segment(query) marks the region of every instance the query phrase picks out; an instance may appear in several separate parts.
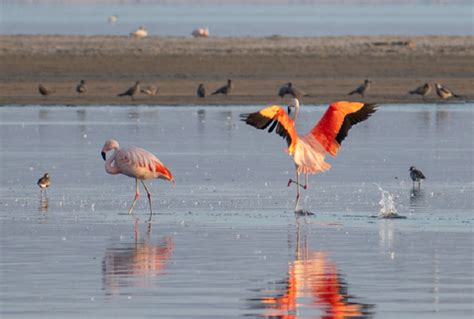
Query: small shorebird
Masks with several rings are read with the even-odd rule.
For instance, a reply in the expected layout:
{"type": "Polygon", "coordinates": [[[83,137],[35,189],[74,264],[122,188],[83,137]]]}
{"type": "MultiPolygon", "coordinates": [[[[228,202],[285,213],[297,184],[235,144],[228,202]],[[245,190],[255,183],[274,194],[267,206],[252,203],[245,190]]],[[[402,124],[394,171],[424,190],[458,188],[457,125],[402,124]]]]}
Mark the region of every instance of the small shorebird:
{"type": "Polygon", "coordinates": [[[221,94],[227,95],[231,93],[233,89],[233,84],[231,79],[228,79],[226,85],[221,87],[212,93],[212,95],[221,94]]]}
{"type": "Polygon", "coordinates": [[[282,86],[279,90],[278,95],[283,98],[286,95],[290,95],[296,98],[300,98],[306,95],[304,92],[294,87],[291,82],[288,82],[286,85],[282,86]]]}
{"type": "Polygon", "coordinates": [[[420,188],[421,184],[421,180],[424,180],[425,178],[424,174],[414,166],[411,166],[409,170],[411,179],[412,179],[413,183],[413,188],[415,187],[415,183],[418,182],[418,188],[420,188]]]}
{"type": "Polygon", "coordinates": [[[151,97],[156,96],[159,90],[156,86],[152,85],[144,89],[141,89],[141,93],[143,93],[149,95],[151,97]]]}
{"type": "Polygon", "coordinates": [[[48,88],[44,86],[41,84],[39,84],[38,90],[41,95],[46,96],[50,95],[56,92],[55,89],[48,88]]]}
{"type": "Polygon", "coordinates": [[[201,98],[205,98],[206,94],[205,88],[203,83],[200,83],[197,89],[197,93],[196,91],[197,96],[201,98]]]}
{"type": "Polygon", "coordinates": [[[38,178],[37,184],[40,188],[42,191],[49,187],[50,187],[51,181],[50,177],[48,173],[45,173],[39,180],[38,178]]]}
{"type": "Polygon", "coordinates": [[[85,80],[81,80],[79,84],[76,87],[76,91],[79,95],[80,96],[84,94],[87,90],[85,84],[86,83],[85,80]]]}
{"type": "Polygon", "coordinates": [[[416,95],[420,95],[424,97],[430,94],[431,92],[431,85],[428,83],[423,84],[425,85],[420,86],[415,89],[411,91],[409,91],[409,94],[416,95]]]}
{"type": "Polygon", "coordinates": [[[354,125],[360,122],[367,120],[376,110],[377,105],[373,104],[367,104],[356,102],[340,101],[332,103],[328,108],[324,115],[308,134],[300,136],[296,130],[295,125],[299,112],[299,102],[297,98],[292,98],[288,106],[289,112],[287,113],[281,106],[275,105],[264,108],[257,112],[246,114],[241,114],[241,120],[258,129],[264,130],[268,127],[268,132],[272,132],[276,128],[275,132],[286,140],[288,147],[288,154],[293,157],[296,171],[296,181],[290,178],[288,182],[288,187],[294,182],[297,190],[295,204],[295,213],[299,214],[298,205],[300,197],[300,187],[307,190],[308,184],[308,174],[314,174],[326,171],[332,166],[325,161],[325,155],[329,154],[335,158],[343,140],[347,137],[349,129],[354,125]],[[305,183],[303,186],[299,181],[301,173],[305,174],[305,183]]]}
{"type": "Polygon", "coordinates": [[[135,95],[137,95],[140,91],[140,82],[138,81],[136,81],[135,85],[131,87],[126,91],[117,95],[118,96],[122,97],[123,96],[131,96],[131,99],[134,100],[135,95]]]}
{"type": "Polygon", "coordinates": [[[140,26],[137,30],[131,33],[130,32],[130,36],[138,38],[143,38],[148,36],[148,32],[144,26],[140,26]]]}
{"type": "Polygon", "coordinates": [[[372,81],[366,79],[363,84],[358,87],[354,90],[349,93],[348,94],[348,95],[359,94],[364,98],[364,95],[369,91],[372,81]]]}
{"type": "Polygon", "coordinates": [[[143,180],[152,179],[164,179],[174,183],[174,179],[172,174],[168,168],[153,154],[141,148],[136,147],[122,148],[119,147],[119,143],[115,140],[109,138],[105,143],[102,149],[101,154],[105,162],[105,169],[108,174],[122,174],[134,178],[136,183],[136,190],[134,200],[129,210],[130,215],[140,195],[139,191],[138,180],[142,183],[147,193],[150,209],[150,217],[153,213],[151,203],[151,194],[143,180]],[[114,153],[106,160],[106,153],[114,149],[114,153]]]}
{"type": "Polygon", "coordinates": [[[436,83],[435,85],[436,89],[436,92],[439,97],[443,99],[447,99],[451,97],[460,98],[462,97],[456,94],[455,94],[451,91],[445,87],[443,87],[440,83],[436,83]]]}

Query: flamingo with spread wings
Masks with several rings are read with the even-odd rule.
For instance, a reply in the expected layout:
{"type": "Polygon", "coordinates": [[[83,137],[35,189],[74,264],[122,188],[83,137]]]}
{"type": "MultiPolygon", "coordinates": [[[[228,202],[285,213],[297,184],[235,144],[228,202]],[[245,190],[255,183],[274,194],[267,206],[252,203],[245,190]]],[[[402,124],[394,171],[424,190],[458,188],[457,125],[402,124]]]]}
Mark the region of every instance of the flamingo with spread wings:
{"type": "Polygon", "coordinates": [[[268,128],[268,132],[274,131],[288,141],[288,154],[293,157],[296,170],[296,180],[289,178],[288,185],[295,183],[297,191],[295,205],[295,213],[299,213],[298,207],[300,196],[300,187],[307,189],[308,185],[308,174],[314,174],[326,171],[332,166],[324,161],[325,157],[328,153],[335,158],[342,142],[347,136],[349,130],[352,126],[369,118],[376,110],[377,105],[364,103],[344,101],[338,101],[331,104],[321,119],[308,134],[300,136],[297,132],[295,126],[299,111],[299,101],[295,98],[290,100],[288,107],[288,113],[280,106],[277,105],[266,107],[255,113],[241,114],[241,119],[249,125],[262,130],[268,128]],[[305,185],[300,184],[300,174],[305,173],[305,185]],[[294,110],[293,115],[290,115],[293,108],[294,110]]]}

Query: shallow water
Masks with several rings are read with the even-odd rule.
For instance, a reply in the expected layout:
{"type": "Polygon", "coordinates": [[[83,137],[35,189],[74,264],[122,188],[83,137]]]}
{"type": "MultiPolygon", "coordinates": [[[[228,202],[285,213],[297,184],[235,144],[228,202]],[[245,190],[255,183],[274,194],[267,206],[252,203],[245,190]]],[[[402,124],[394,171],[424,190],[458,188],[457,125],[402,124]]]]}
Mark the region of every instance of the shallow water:
{"type": "MultiPolygon", "coordinates": [[[[472,317],[474,299],[472,234],[474,185],[472,176],[474,111],[472,104],[384,105],[370,120],[352,128],[337,158],[328,160],[334,167],[327,172],[310,178],[310,188],[303,193],[302,207],[313,212],[314,216],[295,218],[293,211],[294,189],[285,186],[294,173],[291,160],[284,152],[285,144],[278,136],[257,130],[239,121],[239,114],[258,109],[251,107],[0,107],[1,168],[0,232],[0,315],[10,318],[79,318],[89,313],[92,317],[262,317],[286,315],[290,318],[314,318],[346,316],[388,318],[413,317],[435,318],[472,317]],[[150,224],[146,196],[140,199],[135,210],[139,231],[135,235],[133,218],[126,214],[134,193],[133,180],[123,176],[112,176],[105,173],[100,153],[103,142],[112,136],[123,145],[138,145],[155,153],[174,173],[177,187],[162,181],[150,181],[155,214],[150,224]],[[392,195],[397,212],[406,219],[379,219],[381,188],[392,195]],[[407,169],[414,164],[428,177],[419,190],[413,190],[407,169]],[[52,186],[42,197],[35,182],[45,171],[52,175],[52,186]]],[[[299,132],[306,132],[322,114],[324,106],[304,106],[298,125],[299,132]]]]}
{"type": "Polygon", "coordinates": [[[472,35],[472,3],[467,1],[463,4],[394,4],[376,5],[370,4],[276,5],[150,5],[124,4],[120,5],[96,4],[73,5],[69,4],[24,4],[6,3],[1,5],[0,33],[5,34],[125,35],[135,30],[141,25],[145,25],[152,36],[190,36],[191,31],[198,27],[209,27],[211,36],[269,36],[277,34],[287,36],[325,36],[360,35],[472,35]],[[107,24],[107,18],[112,15],[118,15],[118,21],[114,24],[107,24]]]}

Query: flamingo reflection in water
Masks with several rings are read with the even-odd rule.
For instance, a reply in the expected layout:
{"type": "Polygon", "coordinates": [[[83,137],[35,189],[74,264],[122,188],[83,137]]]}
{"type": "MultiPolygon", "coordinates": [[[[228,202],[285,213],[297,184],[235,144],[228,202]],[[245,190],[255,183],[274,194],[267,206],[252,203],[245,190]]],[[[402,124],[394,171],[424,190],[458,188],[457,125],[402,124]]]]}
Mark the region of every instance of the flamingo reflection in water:
{"type": "MultiPolygon", "coordinates": [[[[354,318],[370,318],[372,305],[358,303],[351,301],[354,297],[347,294],[348,284],[344,282],[337,270],[336,263],[328,259],[326,251],[310,251],[306,234],[303,243],[301,243],[299,223],[297,229],[297,238],[295,260],[289,264],[287,277],[284,282],[284,290],[276,296],[264,297],[252,300],[254,309],[264,309],[257,317],[269,318],[297,319],[304,311],[304,317],[331,319],[354,318]],[[319,315],[312,315],[314,309],[319,315]]],[[[268,296],[268,289],[263,290],[268,296]]]]}
{"type": "Polygon", "coordinates": [[[163,274],[164,270],[172,255],[174,247],[174,239],[170,236],[165,237],[158,243],[152,243],[148,235],[147,238],[143,243],[135,242],[134,244],[113,246],[106,249],[104,259],[102,265],[103,285],[107,295],[120,295],[121,288],[133,287],[136,288],[150,288],[156,285],[156,278],[163,274]]]}

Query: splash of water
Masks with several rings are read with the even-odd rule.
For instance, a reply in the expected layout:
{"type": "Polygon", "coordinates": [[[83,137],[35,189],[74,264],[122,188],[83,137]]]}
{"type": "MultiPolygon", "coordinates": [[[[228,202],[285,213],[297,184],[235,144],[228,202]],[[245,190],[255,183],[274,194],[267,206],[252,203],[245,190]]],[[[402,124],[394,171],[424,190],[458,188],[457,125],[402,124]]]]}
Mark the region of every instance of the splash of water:
{"type": "Polygon", "coordinates": [[[381,218],[396,218],[400,217],[394,203],[394,195],[385,190],[383,190],[379,185],[378,187],[381,192],[381,200],[379,201],[380,207],[380,209],[378,217],[381,218]]]}

